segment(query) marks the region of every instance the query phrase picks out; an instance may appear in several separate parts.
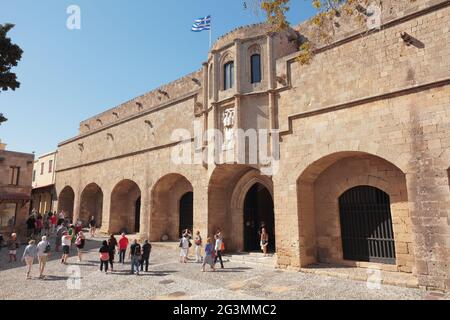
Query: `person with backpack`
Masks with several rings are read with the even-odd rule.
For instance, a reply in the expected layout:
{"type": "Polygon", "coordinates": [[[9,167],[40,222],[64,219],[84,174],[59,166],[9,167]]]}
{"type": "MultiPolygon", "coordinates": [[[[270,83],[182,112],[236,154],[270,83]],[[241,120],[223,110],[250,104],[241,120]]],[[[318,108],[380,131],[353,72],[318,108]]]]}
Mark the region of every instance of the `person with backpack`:
{"type": "Polygon", "coordinates": [[[142,254],[142,250],[140,245],[137,240],[136,238],[130,248],[129,258],[131,259],[131,274],[137,273],[135,274],[139,276],[139,272],[140,262],[142,254]]]}
{"type": "Polygon", "coordinates": [[[63,235],[67,230],[66,226],[63,224],[62,224],[58,226],[56,230],[55,250],[55,252],[59,252],[59,248],[62,244],[62,237],[63,235]]]}
{"type": "Polygon", "coordinates": [[[218,259],[219,261],[220,259],[221,269],[224,269],[223,260],[222,261],[222,256],[221,254],[224,248],[223,243],[220,232],[215,235],[215,255],[214,264],[216,264],[218,259]]]}
{"type": "Polygon", "coordinates": [[[81,262],[82,260],[83,248],[84,250],[85,244],[85,237],[82,231],[80,231],[77,236],[75,243],[75,244],[77,248],[78,258],[78,262],[81,262]]]}
{"type": "Polygon", "coordinates": [[[38,243],[37,248],[37,254],[39,265],[39,278],[42,279],[44,278],[44,271],[46,264],[49,253],[50,255],[51,248],[50,244],[47,240],[47,236],[43,236],[41,241],[38,243]]]}
{"type": "Polygon", "coordinates": [[[109,248],[107,240],[103,241],[102,246],[99,250],[100,254],[100,270],[102,273],[104,267],[106,275],[108,272],[109,254],[109,248]]]}
{"type": "Polygon", "coordinates": [[[116,239],[112,233],[109,239],[108,238],[109,254],[109,261],[111,268],[111,272],[115,271],[114,270],[113,267],[115,254],[116,252],[116,248],[118,244],[116,239]]]}
{"type": "Polygon", "coordinates": [[[201,256],[202,242],[202,238],[200,234],[200,231],[197,231],[194,239],[195,249],[195,255],[196,259],[195,262],[197,263],[201,263],[203,259],[202,254],[201,256]]]}
{"type": "Polygon", "coordinates": [[[151,252],[152,246],[147,239],[146,241],[145,239],[144,244],[142,247],[142,258],[140,261],[140,270],[143,271],[144,264],[145,262],[145,272],[148,272],[149,260],[151,252]]]}

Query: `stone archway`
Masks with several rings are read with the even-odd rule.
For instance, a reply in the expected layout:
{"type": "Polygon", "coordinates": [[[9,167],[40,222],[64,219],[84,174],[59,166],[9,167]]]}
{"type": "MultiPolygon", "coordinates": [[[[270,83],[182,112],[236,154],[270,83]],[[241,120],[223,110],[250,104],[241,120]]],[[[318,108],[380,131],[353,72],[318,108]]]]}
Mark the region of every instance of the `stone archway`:
{"type": "Polygon", "coordinates": [[[171,173],[159,179],[152,189],[151,196],[150,231],[150,241],[161,241],[163,236],[167,236],[169,241],[174,241],[180,239],[180,227],[192,229],[193,219],[193,199],[194,197],[192,185],[187,178],[179,174],[171,173]]]}
{"type": "Polygon", "coordinates": [[[134,181],[126,179],[118,183],[114,188],[111,194],[109,230],[110,233],[119,233],[124,231],[130,233],[140,232],[136,229],[139,223],[135,223],[140,219],[140,209],[141,191],[138,185],[134,181]]]}
{"type": "Polygon", "coordinates": [[[368,186],[376,188],[386,193],[390,198],[395,246],[398,255],[394,267],[380,263],[381,269],[411,272],[413,267],[414,255],[412,241],[412,225],[410,220],[405,174],[397,167],[391,163],[377,156],[361,152],[339,152],[320,159],[307,167],[297,180],[297,193],[299,224],[301,265],[305,266],[318,262],[356,266],[364,266],[364,262],[350,261],[344,259],[340,217],[339,198],[349,189],[360,186],[368,186]]]}
{"type": "Polygon", "coordinates": [[[245,251],[244,234],[245,230],[244,212],[245,200],[249,191],[255,184],[259,184],[267,189],[273,200],[273,183],[270,177],[261,175],[259,170],[250,166],[244,165],[221,165],[216,167],[211,176],[208,189],[208,235],[212,236],[219,227],[222,231],[228,252],[229,251],[245,251]]]}
{"type": "Polygon", "coordinates": [[[85,187],[81,194],[80,203],[80,213],[79,217],[83,223],[84,226],[87,226],[89,221],[92,216],[95,218],[98,228],[100,228],[102,224],[103,202],[103,193],[101,188],[95,183],[91,183],[85,187]]]}
{"type": "Polygon", "coordinates": [[[74,190],[70,186],[66,186],[60,193],[58,197],[58,212],[64,211],[67,217],[71,220],[73,219],[74,208],[75,194],[74,190]]]}

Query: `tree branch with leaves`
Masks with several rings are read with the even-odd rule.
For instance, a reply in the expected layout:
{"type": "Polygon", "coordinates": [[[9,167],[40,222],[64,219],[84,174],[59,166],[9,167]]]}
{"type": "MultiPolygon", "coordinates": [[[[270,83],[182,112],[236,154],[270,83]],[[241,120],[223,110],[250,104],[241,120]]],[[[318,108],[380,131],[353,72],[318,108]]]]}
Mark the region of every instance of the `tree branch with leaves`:
{"type": "MultiPolygon", "coordinates": [[[[20,87],[20,83],[17,79],[17,77],[15,73],[11,71],[12,68],[17,66],[22,56],[23,50],[17,45],[13,43],[9,37],[7,37],[7,33],[15,26],[12,24],[7,24],[1,25],[0,23],[0,91],[15,90],[20,87]]],[[[0,113],[0,124],[8,120],[0,113]]]]}

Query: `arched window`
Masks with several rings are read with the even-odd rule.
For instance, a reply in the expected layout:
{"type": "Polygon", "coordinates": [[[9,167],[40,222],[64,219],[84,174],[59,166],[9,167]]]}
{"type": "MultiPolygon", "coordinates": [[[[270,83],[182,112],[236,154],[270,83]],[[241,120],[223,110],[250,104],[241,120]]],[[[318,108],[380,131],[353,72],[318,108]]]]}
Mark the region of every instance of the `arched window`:
{"type": "Polygon", "coordinates": [[[251,83],[257,83],[261,82],[261,58],[260,54],[255,54],[251,56],[251,83]]]}
{"type": "Polygon", "coordinates": [[[224,65],[224,90],[227,90],[232,88],[234,84],[234,63],[232,60],[224,65]]]}

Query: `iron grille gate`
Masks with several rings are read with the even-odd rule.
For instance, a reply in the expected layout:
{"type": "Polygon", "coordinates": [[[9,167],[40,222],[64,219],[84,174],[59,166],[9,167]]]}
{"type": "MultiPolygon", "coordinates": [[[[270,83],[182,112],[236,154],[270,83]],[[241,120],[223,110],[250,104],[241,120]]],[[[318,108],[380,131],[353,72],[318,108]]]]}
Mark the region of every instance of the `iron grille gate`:
{"type": "Polygon", "coordinates": [[[339,198],[340,217],[344,258],[346,260],[376,262],[380,263],[395,264],[396,257],[389,196],[384,192],[376,188],[368,186],[361,186],[350,189],[339,198]]]}

